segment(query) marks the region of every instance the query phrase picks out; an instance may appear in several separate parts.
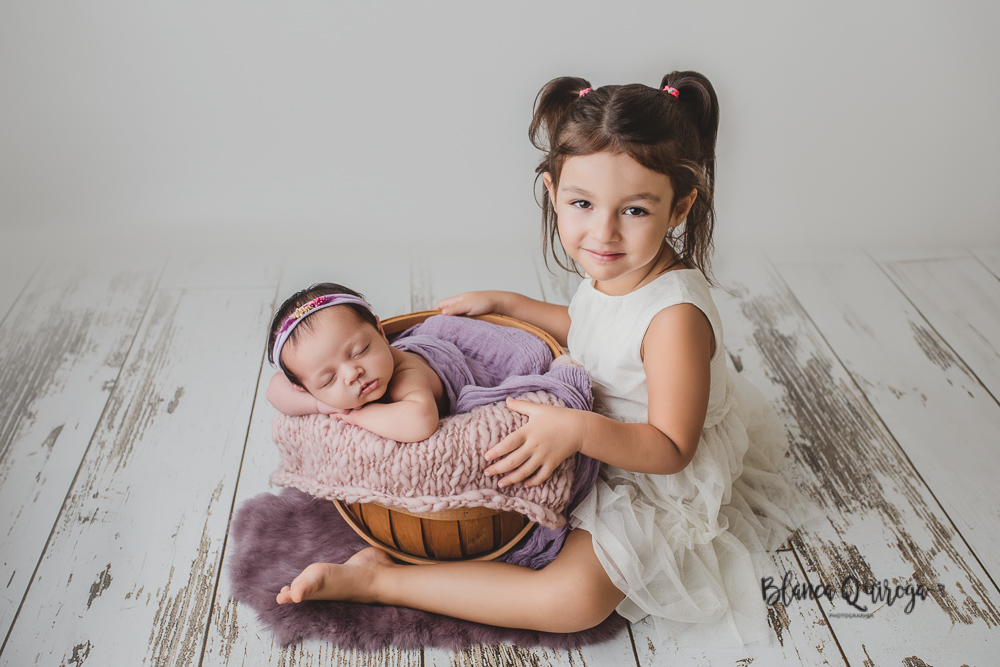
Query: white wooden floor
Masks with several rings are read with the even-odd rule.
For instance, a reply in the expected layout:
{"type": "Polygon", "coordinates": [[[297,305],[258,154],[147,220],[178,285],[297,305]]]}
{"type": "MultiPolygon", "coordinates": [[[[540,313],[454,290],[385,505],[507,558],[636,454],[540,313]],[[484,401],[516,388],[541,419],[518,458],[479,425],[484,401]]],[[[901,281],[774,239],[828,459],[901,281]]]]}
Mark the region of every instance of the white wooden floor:
{"type": "Polygon", "coordinates": [[[271,411],[261,389],[270,372],[262,357],[269,315],[282,297],[317,280],[337,280],[365,292],[383,317],[427,308],[439,297],[474,288],[505,288],[560,302],[568,301],[570,282],[539,271],[536,246],[481,248],[301,249],[292,257],[234,248],[171,253],[53,252],[49,246],[18,241],[0,244],[0,576],[0,665],[43,665],[582,665],[958,665],[1000,665],[1000,489],[1000,247],[889,254],[868,249],[818,258],[756,255],[723,261],[716,267],[727,292],[717,292],[731,362],[774,400],[794,442],[790,456],[796,477],[823,512],[824,517],[764,566],[763,576],[794,584],[831,587],[834,600],[792,600],[769,608],[774,644],[742,650],[680,649],[639,623],[610,643],[570,652],[491,646],[456,654],[434,650],[355,653],[315,641],[283,649],[229,595],[225,567],[229,518],[242,501],[266,490],[278,457],[269,439],[271,411]],[[874,600],[863,592],[854,608],[840,594],[843,583],[927,586],[927,599],[874,600]]]}

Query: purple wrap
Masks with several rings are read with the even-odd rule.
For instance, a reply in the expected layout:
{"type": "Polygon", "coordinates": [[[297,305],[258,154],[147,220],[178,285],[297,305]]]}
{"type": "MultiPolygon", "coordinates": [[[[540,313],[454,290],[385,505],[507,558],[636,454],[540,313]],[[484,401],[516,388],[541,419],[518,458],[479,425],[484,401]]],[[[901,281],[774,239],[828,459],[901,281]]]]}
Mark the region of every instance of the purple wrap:
{"type": "Polygon", "coordinates": [[[592,404],[591,386],[588,374],[579,366],[559,365],[549,370],[554,357],[547,344],[536,336],[526,331],[470,318],[436,315],[401,333],[392,340],[392,345],[401,350],[416,353],[426,360],[444,384],[452,414],[466,412],[477,406],[496,402],[531,391],[544,390],[557,396],[570,408],[590,411],[592,404]]]}

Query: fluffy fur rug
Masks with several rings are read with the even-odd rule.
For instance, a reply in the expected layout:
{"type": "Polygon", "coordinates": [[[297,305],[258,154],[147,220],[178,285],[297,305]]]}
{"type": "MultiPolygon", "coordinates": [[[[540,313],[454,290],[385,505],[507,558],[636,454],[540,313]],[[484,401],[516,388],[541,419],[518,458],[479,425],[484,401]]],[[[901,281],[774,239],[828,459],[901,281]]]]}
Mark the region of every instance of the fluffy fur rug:
{"type": "Polygon", "coordinates": [[[314,562],[342,563],[367,545],[342,519],[333,504],[288,487],[280,495],[262,494],[245,502],[236,513],[232,526],[233,543],[229,566],[233,598],[254,609],[263,623],[283,646],[308,638],[325,639],[347,649],[375,650],[391,644],[405,649],[433,646],[457,650],[480,644],[507,642],[522,646],[542,645],[559,650],[605,641],[616,635],[626,623],[615,613],[595,628],[579,633],[555,634],[493,627],[406,608],[334,602],[304,602],[297,605],[278,605],[274,598],[282,586],[287,585],[305,567],[314,562]]]}

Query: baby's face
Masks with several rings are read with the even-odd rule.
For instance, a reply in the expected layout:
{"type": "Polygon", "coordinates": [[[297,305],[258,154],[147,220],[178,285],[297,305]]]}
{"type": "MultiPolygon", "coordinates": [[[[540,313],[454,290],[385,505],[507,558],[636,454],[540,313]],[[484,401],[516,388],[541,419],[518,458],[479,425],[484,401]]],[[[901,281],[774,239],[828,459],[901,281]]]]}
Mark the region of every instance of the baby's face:
{"type": "Polygon", "coordinates": [[[338,409],[353,409],[377,400],[384,396],[393,373],[394,363],[388,342],[379,330],[360,318],[350,306],[339,305],[326,308],[310,315],[311,327],[300,332],[294,343],[286,344],[281,354],[282,364],[296,376],[311,395],[323,403],[338,409]]]}

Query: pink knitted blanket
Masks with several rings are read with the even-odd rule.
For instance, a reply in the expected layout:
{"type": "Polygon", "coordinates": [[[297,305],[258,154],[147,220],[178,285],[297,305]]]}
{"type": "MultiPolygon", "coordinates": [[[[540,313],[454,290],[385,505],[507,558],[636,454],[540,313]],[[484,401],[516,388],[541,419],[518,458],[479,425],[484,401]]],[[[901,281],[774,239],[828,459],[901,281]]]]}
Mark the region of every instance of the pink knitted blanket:
{"type": "MultiPolygon", "coordinates": [[[[516,484],[504,489],[497,488],[497,477],[486,478],[484,453],[527,421],[527,417],[509,410],[503,402],[486,405],[442,419],[437,431],[427,440],[416,443],[399,443],[323,415],[292,417],[277,413],[273,421],[273,438],[280,452],[281,462],[271,479],[275,484],[293,487],[317,497],[353,502],[372,502],[420,513],[463,507],[481,506],[518,512],[548,528],[557,528],[567,523],[563,511],[570,499],[577,459],[569,456],[545,483],[529,488],[516,484]]],[[[564,405],[560,399],[545,391],[524,393],[520,398],[541,404],[564,405]]]]}

